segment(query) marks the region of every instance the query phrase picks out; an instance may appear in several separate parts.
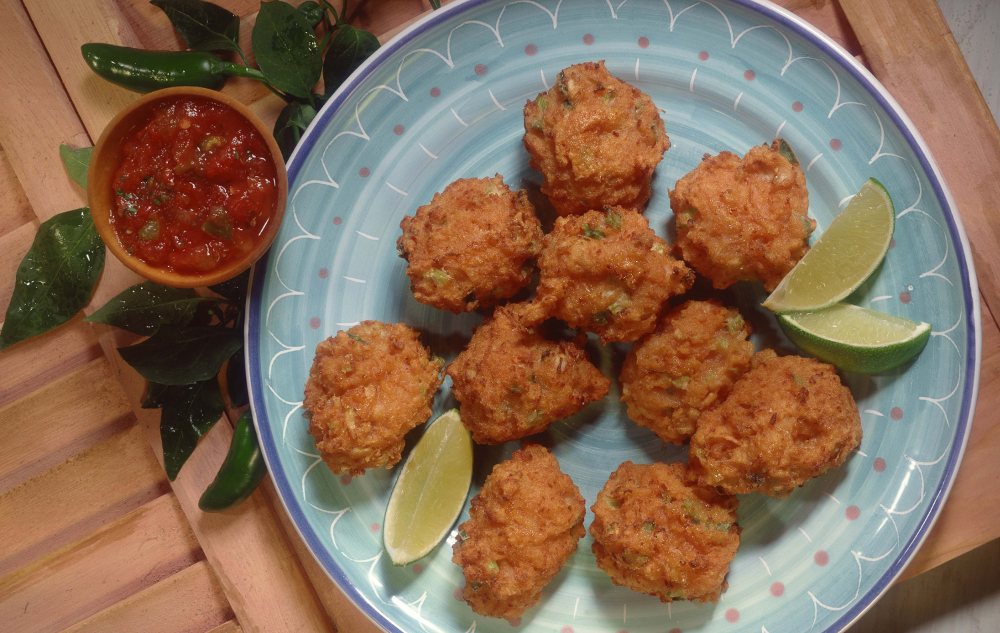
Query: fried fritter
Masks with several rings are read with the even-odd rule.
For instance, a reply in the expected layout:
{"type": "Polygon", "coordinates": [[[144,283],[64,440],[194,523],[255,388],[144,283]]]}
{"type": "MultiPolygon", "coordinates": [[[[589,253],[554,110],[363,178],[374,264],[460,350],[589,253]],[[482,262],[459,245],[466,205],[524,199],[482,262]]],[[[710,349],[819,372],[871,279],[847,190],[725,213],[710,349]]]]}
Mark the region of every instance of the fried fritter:
{"type": "Polygon", "coordinates": [[[544,247],[538,261],[541,277],[535,302],[552,316],[567,322],[571,327],[597,333],[603,342],[629,342],[653,331],[664,304],[670,297],[685,292],[693,283],[694,275],[684,264],[669,255],[669,245],[649,227],[647,219],[634,210],[608,207],[603,211],[590,211],[583,215],[558,218],[553,231],[545,237],[544,247]]]}
{"type": "Polygon", "coordinates": [[[498,308],[493,316],[476,329],[468,346],[445,370],[453,381],[452,393],[460,404],[462,422],[472,432],[474,441],[483,444],[498,444],[544,431],[553,421],[578,413],[588,403],[603,398],[609,392],[610,382],[589,360],[583,346],[586,337],[580,335],[575,342],[546,340],[526,313],[532,306],[514,304],[498,308]]]}
{"type": "Polygon", "coordinates": [[[770,144],[751,148],[741,160],[735,153],[724,151],[717,156],[706,155],[697,168],[680,179],[670,194],[671,207],[675,215],[678,238],[675,246],[687,263],[710,280],[716,289],[724,289],[741,280],[760,280],[770,292],[808,251],[808,239],[816,223],[807,216],[809,203],[805,175],[790,148],[781,138],[770,144]]]}
{"type": "Polygon", "coordinates": [[[408,263],[407,272],[415,298],[422,303],[457,313],[495,304],[499,300],[509,298],[530,282],[534,271],[533,261],[541,249],[543,231],[525,191],[512,192],[499,174],[491,179],[460,179],[447,186],[443,192],[434,195],[430,203],[418,208],[415,215],[405,217],[400,224],[403,233],[397,242],[398,252],[408,263]]]}
{"type": "Polygon", "coordinates": [[[735,308],[727,308],[714,301],[688,301],[670,312],[663,318],[656,332],[633,345],[626,356],[620,376],[622,392],[621,401],[626,403],[629,418],[641,426],[652,429],[665,442],[680,444],[695,432],[696,421],[703,411],[724,401],[736,380],[748,370],[754,346],[747,338],[753,330],[735,308]]]}
{"type": "Polygon", "coordinates": [[[577,548],[578,542],[584,535],[585,501],[570,478],[560,471],[557,460],[541,445],[529,445],[513,454],[511,459],[496,465],[479,492],[471,501],[470,518],[459,526],[459,538],[454,545],[453,561],[461,567],[465,576],[464,598],[475,613],[495,618],[514,619],[539,602],[543,588],[554,577],[577,548]]]}
{"type": "Polygon", "coordinates": [[[306,385],[303,406],[310,418],[310,431],[325,462],[335,474],[350,473],[353,477],[363,474],[366,468],[389,467],[399,462],[406,432],[429,419],[434,396],[443,379],[441,372],[443,361],[432,357],[412,329],[402,324],[387,324],[375,321],[366,321],[319,343],[306,385]]]}
{"type": "Polygon", "coordinates": [[[741,528],[736,524],[739,501],[734,497],[720,494],[711,488],[690,483],[687,479],[687,470],[683,463],[639,465],[626,461],[612,474],[591,508],[595,517],[588,530],[594,539],[592,547],[599,567],[606,572],[616,585],[658,597],[662,601],[686,600],[717,603],[721,594],[727,587],[725,577],[739,545],[741,528]]]}
{"type": "Polygon", "coordinates": [[[754,355],[751,361],[751,370],[738,380],[723,405],[706,411],[698,420],[697,429],[691,440],[689,459],[692,474],[701,485],[714,486],[730,495],[757,492],[780,498],[790,495],[795,488],[841,464],[860,443],[862,434],[859,411],[851,393],[841,382],[834,367],[811,358],[796,356],[777,357],[773,350],[765,350],[754,355]]]}
{"type": "Polygon", "coordinates": [[[657,109],[648,95],[611,75],[602,61],[574,65],[560,72],[554,87],[524,106],[525,134],[523,143],[530,155],[530,166],[544,174],[543,193],[547,194],[560,215],[576,214],[608,205],[618,205],[642,211],[650,196],[652,174],[670,144],[657,109]]]}

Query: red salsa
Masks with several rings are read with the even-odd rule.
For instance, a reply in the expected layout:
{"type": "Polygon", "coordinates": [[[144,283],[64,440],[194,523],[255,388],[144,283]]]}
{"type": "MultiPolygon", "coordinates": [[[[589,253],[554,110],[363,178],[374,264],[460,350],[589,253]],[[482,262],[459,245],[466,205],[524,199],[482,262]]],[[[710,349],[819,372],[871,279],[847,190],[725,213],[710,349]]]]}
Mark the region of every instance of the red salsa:
{"type": "Polygon", "coordinates": [[[127,251],[152,266],[184,272],[207,272],[240,258],[254,248],[273,212],[276,195],[276,171],[264,140],[256,128],[229,106],[210,100],[184,97],[162,103],[154,112],[149,122],[126,138],[122,150],[122,162],[115,175],[115,207],[111,223],[120,242],[127,251]]]}

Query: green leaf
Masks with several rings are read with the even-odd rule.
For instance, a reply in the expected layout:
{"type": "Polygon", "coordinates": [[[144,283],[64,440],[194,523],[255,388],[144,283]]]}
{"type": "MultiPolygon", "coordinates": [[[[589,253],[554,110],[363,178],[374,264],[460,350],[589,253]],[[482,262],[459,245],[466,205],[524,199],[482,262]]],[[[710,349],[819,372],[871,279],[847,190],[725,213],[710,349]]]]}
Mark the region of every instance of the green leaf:
{"type": "Polygon", "coordinates": [[[0,350],[31,337],[45,332],[72,319],[87,304],[104,264],[105,250],[87,207],[59,214],[41,224],[31,247],[18,268],[15,279],[13,292],[0,335],[0,350]]]}
{"type": "Polygon", "coordinates": [[[298,6],[297,9],[305,18],[312,28],[316,28],[323,20],[323,13],[324,9],[316,2],[312,0],[308,0],[298,6]]]}
{"type": "Polygon", "coordinates": [[[237,276],[209,287],[210,290],[224,297],[234,304],[242,307],[245,302],[250,273],[249,268],[237,276]]]}
{"type": "Polygon", "coordinates": [[[230,400],[231,407],[240,407],[249,403],[249,398],[246,379],[244,350],[241,348],[231,357],[228,365],[226,374],[227,380],[227,390],[230,400]]]}
{"type": "Polygon", "coordinates": [[[87,174],[90,160],[94,147],[88,147],[75,150],[71,149],[68,145],[62,144],[59,149],[60,155],[70,177],[78,184],[85,189],[87,185],[87,174]]]}
{"type": "Polygon", "coordinates": [[[378,40],[372,33],[343,24],[337,32],[330,45],[323,66],[323,73],[326,95],[332,94],[361,64],[365,60],[380,47],[378,40]]]}
{"type": "Polygon", "coordinates": [[[239,33],[240,17],[217,5],[200,0],[152,0],[151,4],[163,10],[175,28],[185,40],[191,49],[201,51],[239,51],[239,33]]]}
{"type": "Polygon", "coordinates": [[[84,320],[90,322],[104,323],[136,334],[151,335],[163,324],[182,326],[191,324],[199,303],[210,299],[198,297],[193,289],[180,289],[160,285],[150,281],[130,287],[115,297],[84,320]]]}
{"type": "Polygon", "coordinates": [[[253,50],[260,69],[271,84],[288,94],[305,99],[310,97],[311,91],[319,79],[322,69],[322,54],[311,26],[303,14],[287,3],[277,0],[271,2],[262,2],[252,34],[253,50]]]}
{"type": "Polygon", "coordinates": [[[182,385],[206,380],[218,374],[225,361],[243,345],[242,333],[230,328],[214,326],[202,326],[180,327],[173,325],[162,325],[152,337],[136,345],[118,348],[121,357],[141,375],[151,381],[169,385],[182,385]]]}
{"type": "Polygon", "coordinates": [[[286,105],[280,113],[274,128],[274,137],[282,153],[286,162],[299,141],[303,133],[316,115],[316,110],[311,106],[301,102],[295,101],[286,105]]]}
{"type": "MultiPolygon", "coordinates": [[[[224,404],[217,379],[211,379],[181,386],[167,386],[150,384],[150,393],[156,393],[158,398],[157,402],[162,408],[160,427],[165,469],[170,480],[174,480],[185,462],[192,453],[201,437],[220,419],[224,412],[224,404]]],[[[155,408],[145,406],[150,402],[148,397],[144,408],[155,408]]]]}

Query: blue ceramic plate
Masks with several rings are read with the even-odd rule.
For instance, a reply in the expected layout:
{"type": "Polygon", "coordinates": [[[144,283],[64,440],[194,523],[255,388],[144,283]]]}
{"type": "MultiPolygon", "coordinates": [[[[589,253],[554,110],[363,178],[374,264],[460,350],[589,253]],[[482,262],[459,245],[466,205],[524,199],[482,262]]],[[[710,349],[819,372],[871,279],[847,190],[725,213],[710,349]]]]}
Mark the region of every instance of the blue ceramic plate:
{"type": "MultiPolygon", "coordinates": [[[[362,610],[387,631],[468,633],[517,630],[547,632],[842,631],[873,603],[912,558],[940,510],[960,464],[977,392],[980,338],[978,297],[969,247],[946,187],[927,149],[898,105],[854,59],[813,28],[774,5],[746,0],[466,0],[437,11],[398,36],[356,72],[317,117],[289,163],[290,207],[271,252],[254,269],[247,336],[248,369],[258,430],[271,475],[294,523],[321,565],[362,610]],[[560,68],[602,58],[611,72],[653,96],[673,145],[658,168],[647,216],[654,230],[671,239],[668,188],[708,153],[743,151],[781,135],[790,142],[805,167],[813,216],[822,230],[871,175],[885,184],[897,206],[895,243],[878,273],[849,299],[857,304],[934,325],[932,338],[917,360],[887,375],[845,377],[861,409],[865,440],[845,465],[780,500],[752,494],[739,499],[743,541],[728,576],[729,588],[718,605],[667,603],[615,586],[595,564],[589,536],[544,593],[540,604],[512,623],[476,616],[457,596],[464,579],[451,560],[450,539],[417,564],[396,569],[383,553],[381,528],[385,505],[398,470],[373,470],[359,478],[333,476],[319,458],[301,411],[303,388],[317,342],[364,319],[405,323],[424,330],[435,352],[453,358],[481,317],[444,313],[415,302],[395,247],[400,220],[456,178],[503,176],[511,186],[537,191],[542,177],[530,169],[522,144],[522,105],[552,84],[560,68]]],[[[665,445],[627,419],[614,385],[610,396],[534,438],[549,446],[590,504],[619,463],[683,460],[687,449],[665,445]]],[[[765,297],[759,286],[742,284],[722,297],[739,305],[755,326],[755,343],[791,352],[771,317],[755,307],[765,297]]],[[[477,448],[473,495],[492,466],[519,446],[477,448]]],[[[615,377],[626,348],[590,340],[605,373],[615,377]]],[[[436,413],[455,406],[446,383],[436,400],[436,413]]],[[[411,448],[421,429],[407,437],[411,448]]]]}

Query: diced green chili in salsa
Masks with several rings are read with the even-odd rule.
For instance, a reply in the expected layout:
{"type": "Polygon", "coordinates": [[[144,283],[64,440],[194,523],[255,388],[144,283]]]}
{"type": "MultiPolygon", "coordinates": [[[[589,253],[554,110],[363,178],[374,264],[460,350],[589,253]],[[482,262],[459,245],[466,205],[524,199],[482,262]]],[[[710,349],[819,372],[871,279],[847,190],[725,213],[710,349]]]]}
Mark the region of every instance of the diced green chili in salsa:
{"type": "Polygon", "coordinates": [[[149,122],[126,138],[122,150],[122,162],[114,176],[115,207],[111,223],[120,242],[127,251],[152,266],[184,272],[207,272],[240,258],[255,247],[274,211],[277,177],[267,145],[260,133],[242,116],[229,106],[209,100],[184,97],[165,102],[155,111],[149,122]]]}

